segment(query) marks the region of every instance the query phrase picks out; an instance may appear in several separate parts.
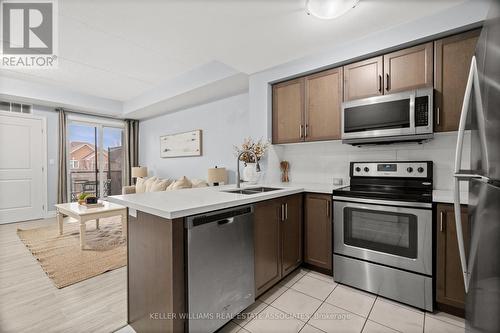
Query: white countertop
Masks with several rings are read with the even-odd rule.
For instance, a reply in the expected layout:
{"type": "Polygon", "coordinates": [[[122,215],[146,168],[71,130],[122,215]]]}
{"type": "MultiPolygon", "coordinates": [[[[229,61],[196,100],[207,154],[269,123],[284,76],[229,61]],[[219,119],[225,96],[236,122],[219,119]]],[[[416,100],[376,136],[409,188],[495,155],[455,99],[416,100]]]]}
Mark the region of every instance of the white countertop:
{"type": "MultiPolygon", "coordinates": [[[[433,190],[432,196],[433,198],[433,202],[440,203],[449,203],[453,204],[454,202],[454,191],[450,190],[433,190]]],[[[461,204],[463,204],[467,205],[468,203],[468,193],[466,192],[461,192],[460,194],[460,198],[461,204]]]]}
{"type": "MultiPolygon", "coordinates": [[[[317,183],[267,183],[263,184],[242,186],[243,189],[259,186],[263,186],[281,188],[279,190],[248,195],[244,194],[229,193],[224,191],[235,189],[234,185],[176,190],[172,191],[153,192],[123,195],[109,196],[108,201],[126,206],[130,208],[148,213],[169,219],[173,219],[248,204],[298,193],[306,192],[328,194],[332,194],[333,190],[347,185],[336,185],[317,183]]],[[[453,191],[441,190],[433,190],[433,202],[446,203],[453,203],[453,191]]],[[[468,204],[468,194],[461,192],[461,204],[468,204]]]]}
{"type": "MultiPolygon", "coordinates": [[[[107,201],[120,204],[141,211],[162,217],[168,219],[172,219],[199,214],[226,208],[234,207],[298,193],[304,192],[304,188],[277,186],[279,190],[248,195],[224,192],[235,188],[234,184],[228,186],[197,188],[145,193],[109,196],[107,201]]],[[[248,188],[265,185],[254,185],[252,186],[246,186],[241,188],[248,188]]]]}

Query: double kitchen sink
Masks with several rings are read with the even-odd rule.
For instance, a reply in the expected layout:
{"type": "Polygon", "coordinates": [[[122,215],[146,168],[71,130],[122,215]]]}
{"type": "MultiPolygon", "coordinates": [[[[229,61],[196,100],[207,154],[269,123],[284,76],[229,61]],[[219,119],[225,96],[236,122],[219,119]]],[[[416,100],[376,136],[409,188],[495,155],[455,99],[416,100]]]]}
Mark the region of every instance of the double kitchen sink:
{"type": "Polygon", "coordinates": [[[281,190],[281,188],[261,187],[256,187],[254,188],[237,189],[231,190],[226,190],[222,192],[241,194],[244,194],[249,195],[272,191],[281,190]]]}

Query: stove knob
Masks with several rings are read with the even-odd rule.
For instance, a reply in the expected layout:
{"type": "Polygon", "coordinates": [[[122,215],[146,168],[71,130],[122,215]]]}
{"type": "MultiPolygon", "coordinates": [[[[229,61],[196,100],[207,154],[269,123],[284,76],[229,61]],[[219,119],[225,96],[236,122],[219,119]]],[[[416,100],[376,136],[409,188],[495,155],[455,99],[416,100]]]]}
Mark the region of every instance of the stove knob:
{"type": "Polygon", "coordinates": [[[367,172],[369,172],[369,168],[368,167],[364,167],[364,171],[367,172]]]}
{"type": "Polygon", "coordinates": [[[355,170],[356,172],[360,172],[361,170],[361,168],[360,167],[356,167],[355,170]]]}
{"type": "Polygon", "coordinates": [[[412,167],[408,167],[407,170],[408,173],[412,173],[413,172],[413,168],[412,167]]]}
{"type": "Polygon", "coordinates": [[[416,170],[420,173],[423,173],[424,172],[424,168],[422,167],[420,167],[416,170]]]}

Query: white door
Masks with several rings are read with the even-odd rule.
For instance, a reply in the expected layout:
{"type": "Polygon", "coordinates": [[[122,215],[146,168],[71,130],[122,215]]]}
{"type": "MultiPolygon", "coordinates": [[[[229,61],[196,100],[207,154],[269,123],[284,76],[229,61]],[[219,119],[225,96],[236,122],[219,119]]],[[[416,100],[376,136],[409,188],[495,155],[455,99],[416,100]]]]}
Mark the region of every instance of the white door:
{"type": "Polygon", "coordinates": [[[44,179],[44,165],[45,149],[43,137],[44,120],[12,115],[6,115],[0,114],[0,223],[7,223],[42,218],[44,214],[44,200],[45,196],[44,179]]]}

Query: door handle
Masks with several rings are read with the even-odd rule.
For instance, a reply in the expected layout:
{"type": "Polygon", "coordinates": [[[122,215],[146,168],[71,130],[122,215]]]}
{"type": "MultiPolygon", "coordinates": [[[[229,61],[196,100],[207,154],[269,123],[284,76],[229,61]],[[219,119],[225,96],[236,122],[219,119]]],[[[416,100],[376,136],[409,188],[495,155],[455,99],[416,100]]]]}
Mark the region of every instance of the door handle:
{"type": "Polygon", "coordinates": [[[388,73],[386,75],[386,90],[388,91],[390,90],[389,83],[390,77],[388,73]]]}
{"type": "Polygon", "coordinates": [[[440,214],[440,232],[443,232],[444,230],[444,211],[441,211],[440,214]]]}
{"type": "Polygon", "coordinates": [[[378,91],[381,92],[382,92],[382,75],[378,75],[378,91]]]}
{"type": "Polygon", "coordinates": [[[438,106],[436,109],[436,121],[437,125],[440,125],[440,109],[438,106]]]}
{"type": "MultiPolygon", "coordinates": [[[[460,170],[463,150],[463,141],[465,133],[466,122],[469,110],[469,105],[474,87],[474,97],[476,108],[476,114],[478,117],[483,115],[481,95],[479,89],[479,79],[478,75],[476,57],[473,55],[467,82],[462,106],[458,132],[458,136],[456,150],[454,172],[455,179],[454,202],[454,211],[458,244],[464,282],[465,291],[468,292],[472,266],[472,262],[468,265],[465,251],[465,247],[463,235],[461,215],[460,181],[478,177],[482,179],[486,178],[472,174],[466,175],[460,170]]],[[[480,122],[478,122],[479,136],[481,143],[481,150],[485,149],[486,145],[484,135],[480,122]]],[[[488,165],[483,166],[488,170],[488,165]]],[[[482,150],[483,156],[485,152],[482,150]]]]}

